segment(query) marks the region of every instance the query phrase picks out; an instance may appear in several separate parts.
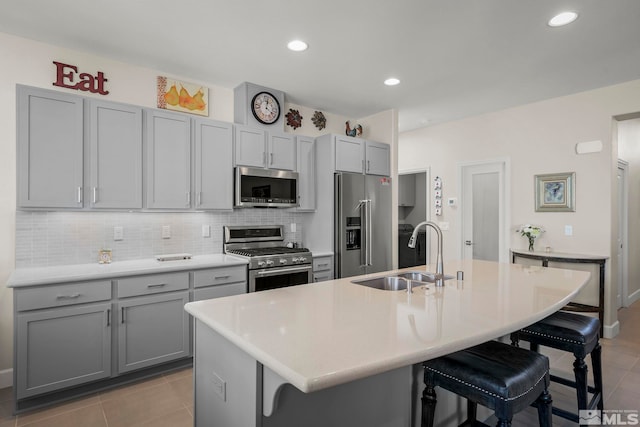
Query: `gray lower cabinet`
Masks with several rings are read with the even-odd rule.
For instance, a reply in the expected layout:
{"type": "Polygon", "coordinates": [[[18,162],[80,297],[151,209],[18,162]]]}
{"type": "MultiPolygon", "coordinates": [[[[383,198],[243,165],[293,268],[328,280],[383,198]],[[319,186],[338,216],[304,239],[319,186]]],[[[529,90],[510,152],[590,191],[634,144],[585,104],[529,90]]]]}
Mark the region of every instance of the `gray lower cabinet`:
{"type": "Polygon", "coordinates": [[[146,146],[147,167],[146,178],[146,207],[156,209],[187,209],[191,207],[191,122],[189,117],[179,114],[153,110],[145,110],[146,130],[145,140],[146,146]]]}
{"type": "Polygon", "coordinates": [[[118,302],[118,372],[123,373],[190,356],[189,343],[189,316],[184,309],[184,305],[189,302],[189,295],[188,291],[127,299],[118,302]]]}
{"type": "Polygon", "coordinates": [[[80,305],[33,312],[19,313],[16,317],[16,359],[15,363],[16,395],[18,399],[25,398],[100,379],[111,377],[111,302],[98,304],[80,305]]]}
{"type": "Polygon", "coordinates": [[[81,208],[83,204],[83,98],[77,95],[17,85],[17,208],[81,208]]]}

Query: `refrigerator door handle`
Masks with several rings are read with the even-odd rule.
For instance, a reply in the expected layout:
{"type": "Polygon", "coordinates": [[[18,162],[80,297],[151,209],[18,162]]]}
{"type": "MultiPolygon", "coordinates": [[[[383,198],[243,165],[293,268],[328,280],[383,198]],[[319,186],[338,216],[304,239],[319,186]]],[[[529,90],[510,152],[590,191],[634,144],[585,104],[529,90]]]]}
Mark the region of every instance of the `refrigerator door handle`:
{"type": "Polygon", "coordinates": [[[368,199],[366,204],[367,214],[367,251],[366,249],[367,255],[367,266],[371,266],[373,259],[372,252],[373,244],[372,239],[373,233],[372,226],[373,222],[372,213],[373,215],[372,208],[372,201],[368,199]]]}
{"type": "Polygon", "coordinates": [[[367,214],[367,200],[359,200],[359,202],[355,209],[360,209],[361,231],[360,262],[360,267],[366,267],[368,264],[368,253],[367,249],[368,245],[367,224],[368,223],[367,214]]]}

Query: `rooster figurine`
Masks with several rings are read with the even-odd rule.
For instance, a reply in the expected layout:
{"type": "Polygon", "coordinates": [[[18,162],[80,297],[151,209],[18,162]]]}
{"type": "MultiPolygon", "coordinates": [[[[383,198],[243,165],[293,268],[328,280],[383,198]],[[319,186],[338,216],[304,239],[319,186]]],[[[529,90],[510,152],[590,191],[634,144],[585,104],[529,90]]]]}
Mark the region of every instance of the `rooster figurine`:
{"type": "Polygon", "coordinates": [[[349,121],[346,121],[346,135],[352,137],[361,136],[363,130],[361,125],[359,124],[356,125],[355,128],[351,129],[349,121]]]}

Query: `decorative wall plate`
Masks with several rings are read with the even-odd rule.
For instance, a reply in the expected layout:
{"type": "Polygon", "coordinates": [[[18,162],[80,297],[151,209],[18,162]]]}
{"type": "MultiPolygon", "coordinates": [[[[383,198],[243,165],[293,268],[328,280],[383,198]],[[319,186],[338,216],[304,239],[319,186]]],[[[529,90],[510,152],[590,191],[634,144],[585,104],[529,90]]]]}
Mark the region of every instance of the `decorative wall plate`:
{"type": "Polygon", "coordinates": [[[285,116],[287,120],[287,125],[295,129],[301,127],[303,118],[300,114],[298,110],[290,109],[289,110],[289,111],[285,116]]]}
{"type": "Polygon", "coordinates": [[[312,121],[318,130],[323,130],[326,126],[326,119],[323,113],[319,111],[315,111],[312,118],[312,121]]]}

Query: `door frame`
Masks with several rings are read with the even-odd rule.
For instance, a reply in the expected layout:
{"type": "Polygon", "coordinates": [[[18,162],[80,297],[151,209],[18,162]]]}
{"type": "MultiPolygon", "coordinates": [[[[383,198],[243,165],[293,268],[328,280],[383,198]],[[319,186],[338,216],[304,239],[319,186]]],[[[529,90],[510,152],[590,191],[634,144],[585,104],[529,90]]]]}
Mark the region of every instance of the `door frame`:
{"type": "MultiPolygon", "coordinates": [[[[623,180],[622,181],[622,197],[618,199],[618,212],[621,213],[622,222],[618,224],[618,234],[622,236],[622,249],[617,248],[621,256],[621,260],[618,271],[622,270],[622,274],[618,274],[618,280],[617,287],[621,297],[621,307],[628,307],[631,302],[628,295],[628,215],[629,193],[629,163],[621,159],[617,159],[617,169],[622,171],[623,180]]],[[[619,308],[616,301],[616,307],[619,308]]]]}
{"type": "Polygon", "coordinates": [[[458,192],[460,199],[460,206],[457,219],[460,226],[460,233],[458,247],[459,258],[464,260],[464,237],[466,232],[463,213],[466,208],[464,201],[464,175],[468,168],[480,166],[497,166],[499,177],[499,185],[500,189],[499,200],[499,225],[500,235],[498,240],[499,246],[499,262],[507,263],[510,262],[509,252],[511,239],[510,238],[511,219],[510,200],[511,188],[510,190],[511,175],[510,158],[506,157],[491,159],[457,163],[458,192]]]}
{"type": "MultiPolygon", "coordinates": [[[[431,211],[432,205],[429,203],[432,199],[432,188],[429,184],[431,180],[431,167],[426,168],[422,168],[401,170],[398,171],[398,176],[403,175],[416,174],[425,173],[426,187],[426,204],[425,208],[426,216],[425,221],[431,221],[431,211]]],[[[425,244],[428,249],[427,255],[428,255],[426,262],[429,264],[432,251],[431,248],[431,244],[430,233],[427,231],[425,244]]],[[[391,256],[395,257],[394,258],[396,261],[398,258],[399,247],[397,252],[391,256]]],[[[396,222],[395,228],[398,229],[398,225],[396,222]]],[[[396,188],[396,192],[399,192],[398,188],[396,188]]],[[[396,205],[396,210],[398,207],[396,205]]],[[[397,235],[396,238],[397,241],[397,235]]]]}

